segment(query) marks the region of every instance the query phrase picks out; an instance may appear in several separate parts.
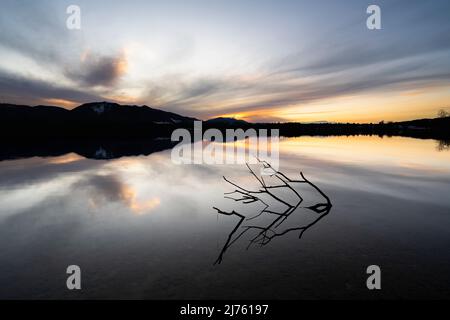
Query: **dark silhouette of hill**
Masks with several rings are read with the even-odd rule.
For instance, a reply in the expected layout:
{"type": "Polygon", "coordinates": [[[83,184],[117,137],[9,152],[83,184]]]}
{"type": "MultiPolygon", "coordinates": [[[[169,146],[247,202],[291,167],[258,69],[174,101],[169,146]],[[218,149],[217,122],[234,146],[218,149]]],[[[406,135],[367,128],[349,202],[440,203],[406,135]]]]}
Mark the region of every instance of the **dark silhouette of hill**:
{"type": "Polygon", "coordinates": [[[243,120],[239,120],[234,118],[220,117],[216,118],[210,119],[204,122],[204,124],[209,125],[232,126],[247,126],[250,124],[249,123],[243,120]]]}
{"type": "Polygon", "coordinates": [[[72,110],[50,106],[37,106],[33,107],[20,105],[0,104],[0,132],[2,137],[11,139],[40,137],[41,138],[63,137],[68,138],[136,138],[162,136],[169,136],[176,127],[192,127],[195,119],[145,106],[123,105],[105,102],[95,102],[81,105],[72,110]]]}
{"type": "MultiPolygon", "coordinates": [[[[89,158],[104,159],[136,155],[145,155],[173,147],[177,143],[170,141],[171,133],[178,128],[186,128],[192,132],[196,119],[144,106],[124,105],[105,102],[86,103],[72,110],[51,106],[30,106],[6,104],[0,104],[0,160],[36,156],[55,156],[73,152],[89,158]]],[[[441,150],[447,150],[450,143],[450,116],[433,119],[423,119],[408,121],[371,124],[343,123],[253,123],[231,118],[217,118],[203,122],[203,129],[215,128],[225,132],[226,129],[279,129],[280,135],[290,137],[294,136],[361,135],[398,136],[440,140],[441,150]]]]}
{"type": "MultiPolygon", "coordinates": [[[[9,140],[13,139],[54,138],[70,138],[79,140],[88,139],[132,139],[150,137],[169,137],[175,128],[193,129],[193,123],[196,119],[144,106],[128,105],[122,105],[106,102],[95,102],[82,105],[71,110],[52,106],[37,106],[33,107],[20,105],[0,104],[0,132],[2,139],[9,140]]],[[[423,138],[448,139],[450,135],[450,116],[442,118],[371,124],[343,123],[252,123],[232,118],[217,118],[209,120],[203,122],[203,129],[214,128],[222,129],[231,128],[279,129],[281,135],[288,136],[315,135],[355,135],[359,134],[380,135],[396,135],[423,138]]]]}
{"type": "Polygon", "coordinates": [[[306,135],[310,136],[347,135],[368,135],[391,136],[400,136],[429,139],[446,140],[450,139],[450,117],[443,117],[445,118],[423,119],[408,121],[386,123],[382,122],[375,124],[371,123],[367,124],[349,123],[298,123],[294,122],[284,123],[219,123],[221,122],[211,123],[208,121],[203,123],[204,129],[212,128],[216,128],[224,132],[228,128],[239,128],[246,129],[253,128],[257,130],[262,129],[279,129],[280,135],[288,137],[301,136],[306,135]]]}

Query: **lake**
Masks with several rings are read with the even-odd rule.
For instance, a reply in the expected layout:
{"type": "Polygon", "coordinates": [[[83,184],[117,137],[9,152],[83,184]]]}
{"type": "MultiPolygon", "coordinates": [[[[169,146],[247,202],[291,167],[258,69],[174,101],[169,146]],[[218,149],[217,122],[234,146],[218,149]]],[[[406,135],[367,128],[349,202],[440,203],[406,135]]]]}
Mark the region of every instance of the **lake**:
{"type": "MultiPolygon", "coordinates": [[[[246,165],[176,165],[171,160],[171,149],[148,155],[107,160],[87,159],[74,153],[56,157],[18,159],[0,161],[0,298],[49,299],[304,299],[450,298],[450,151],[436,141],[400,137],[348,136],[283,138],[280,143],[280,171],[287,177],[301,181],[300,171],[331,200],[332,206],[325,216],[308,208],[325,200],[313,187],[298,182],[296,188],[304,201],[277,230],[267,230],[264,237],[258,236],[259,229],[276,215],[260,214],[261,202],[242,203],[226,197],[238,188],[260,188],[246,165]],[[77,264],[82,270],[82,291],[69,291],[66,287],[66,267],[77,264]],[[369,291],[366,286],[367,268],[370,264],[381,267],[382,290],[369,291]],[[239,216],[224,214],[218,211],[243,213],[249,220],[238,226],[239,216]],[[312,222],[311,228],[298,229],[312,222]],[[225,246],[230,235],[232,244],[225,246]]],[[[282,189],[279,196],[294,202],[295,195],[282,189]]],[[[276,204],[274,211],[280,212],[282,206],[276,204]]]]}

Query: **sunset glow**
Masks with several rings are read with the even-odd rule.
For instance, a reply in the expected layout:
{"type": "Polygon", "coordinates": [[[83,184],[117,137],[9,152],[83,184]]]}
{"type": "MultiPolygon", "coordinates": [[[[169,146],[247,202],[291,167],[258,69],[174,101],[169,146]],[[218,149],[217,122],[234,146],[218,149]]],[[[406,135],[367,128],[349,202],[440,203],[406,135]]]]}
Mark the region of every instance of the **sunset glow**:
{"type": "Polygon", "coordinates": [[[151,106],[204,120],[220,116],[260,122],[318,122],[371,122],[403,120],[436,116],[437,110],[450,108],[450,41],[445,41],[450,33],[450,21],[443,13],[450,9],[447,1],[418,2],[413,6],[394,4],[388,1],[380,1],[379,5],[389,14],[383,15],[383,29],[374,31],[365,28],[366,8],[364,3],[353,1],[343,3],[327,2],[326,9],[312,1],[286,1],[274,11],[269,1],[230,1],[218,3],[196,0],[185,6],[183,1],[149,2],[136,0],[126,4],[108,5],[104,2],[78,1],[82,16],[81,30],[68,30],[65,25],[67,17],[65,2],[50,0],[24,5],[16,1],[5,1],[0,14],[0,102],[34,105],[56,105],[70,109],[87,102],[104,101],[151,106]]]}

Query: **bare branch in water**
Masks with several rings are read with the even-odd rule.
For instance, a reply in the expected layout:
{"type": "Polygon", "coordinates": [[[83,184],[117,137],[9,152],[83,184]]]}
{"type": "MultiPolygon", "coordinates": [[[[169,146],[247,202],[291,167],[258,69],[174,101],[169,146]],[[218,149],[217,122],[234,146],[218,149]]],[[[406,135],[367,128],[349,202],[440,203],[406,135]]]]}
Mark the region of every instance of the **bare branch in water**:
{"type": "Polygon", "coordinates": [[[238,217],[238,222],[230,233],[215,263],[220,264],[226,251],[233,244],[245,234],[251,231],[256,231],[256,235],[250,239],[247,249],[254,244],[266,245],[275,238],[283,236],[290,232],[298,231],[300,240],[306,231],[315,225],[331,211],[332,205],[330,198],[316,185],[306,178],[304,174],[300,172],[301,180],[294,180],[288,177],[283,173],[273,168],[268,162],[258,159],[259,163],[267,170],[274,172],[268,176],[278,179],[279,184],[273,185],[268,185],[262,176],[258,176],[252,168],[246,163],[248,169],[259,185],[258,190],[249,190],[223,177],[226,182],[236,188],[234,191],[225,193],[225,198],[247,205],[248,204],[259,202],[263,205],[262,209],[254,215],[247,217],[235,211],[227,212],[215,207],[214,208],[219,214],[238,217]],[[293,213],[300,209],[304,209],[312,211],[319,215],[315,220],[304,226],[288,228],[281,230],[280,228],[293,213]],[[292,185],[297,183],[306,184],[313,188],[322,197],[324,201],[311,206],[301,206],[304,200],[298,191],[292,185]],[[252,225],[242,225],[246,222],[254,220],[266,214],[274,219],[266,226],[252,225]],[[288,191],[292,191],[297,199],[291,203],[282,199],[273,193],[274,190],[280,191],[284,190],[288,191]],[[271,210],[272,205],[262,199],[261,196],[266,196],[274,202],[282,205],[287,209],[283,210],[271,210]]]}

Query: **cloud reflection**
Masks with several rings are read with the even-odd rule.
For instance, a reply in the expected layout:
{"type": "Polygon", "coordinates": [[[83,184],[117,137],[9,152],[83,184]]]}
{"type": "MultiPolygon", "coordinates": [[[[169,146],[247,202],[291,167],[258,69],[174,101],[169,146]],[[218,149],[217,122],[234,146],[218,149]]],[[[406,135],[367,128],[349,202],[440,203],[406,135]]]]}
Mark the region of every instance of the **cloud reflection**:
{"type": "Polygon", "coordinates": [[[160,205],[161,201],[158,197],[154,197],[143,200],[140,199],[136,190],[133,186],[122,182],[120,178],[114,174],[104,175],[94,174],[96,175],[91,175],[76,183],[72,186],[73,190],[81,189],[88,189],[88,201],[90,208],[96,210],[107,202],[121,202],[133,212],[138,215],[146,214],[160,205]]]}

